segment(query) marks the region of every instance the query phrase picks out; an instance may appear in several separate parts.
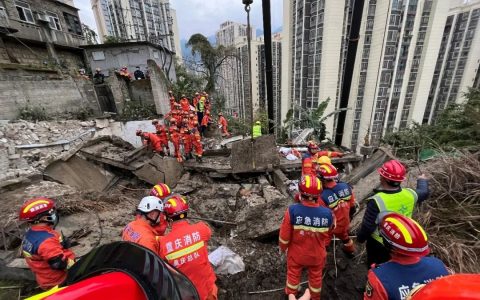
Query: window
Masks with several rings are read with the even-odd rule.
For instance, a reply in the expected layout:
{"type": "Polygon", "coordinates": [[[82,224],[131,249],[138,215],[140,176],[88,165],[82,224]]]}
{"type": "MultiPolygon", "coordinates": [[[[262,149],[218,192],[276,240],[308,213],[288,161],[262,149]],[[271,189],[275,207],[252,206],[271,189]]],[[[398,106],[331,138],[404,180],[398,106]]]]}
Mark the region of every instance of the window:
{"type": "Polygon", "coordinates": [[[58,16],[57,14],[49,12],[46,12],[46,16],[48,17],[49,23],[49,27],[52,29],[57,30],[61,30],[61,28],[58,16]]]}
{"type": "Polygon", "coordinates": [[[23,21],[31,23],[34,23],[33,15],[28,4],[29,3],[27,3],[23,1],[15,1],[16,8],[20,19],[23,21]]]}
{"type": "Polygon", "coordinates": [[[82,35],[82,30],[79,18],[77,16],[67,13],[64,12],[63,15],[65,19],[67,26],[68,32],[73,33],[78,35],[82,35]]]}
{"type": "Polygon", "coordinates": [[[105,60],[105,55],[103,51],[94,51],[93,50],[92,55],[94,61],[105,60]]]}

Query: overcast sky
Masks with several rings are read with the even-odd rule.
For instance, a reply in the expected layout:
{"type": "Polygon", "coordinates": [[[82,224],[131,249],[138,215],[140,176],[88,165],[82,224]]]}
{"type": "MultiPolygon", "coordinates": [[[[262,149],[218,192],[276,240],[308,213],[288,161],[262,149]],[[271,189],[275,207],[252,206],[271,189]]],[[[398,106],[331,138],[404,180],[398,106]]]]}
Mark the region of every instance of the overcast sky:
{"type": "MultiPolygon", "coordinates": [[[[170,0],[171,6],[176,10],[180,39],[188,39],[193,33],[201,33],[206,36],[212,35],[218,30],[221,23],[228,20],[244,23],[246,23],[246,14],[242,0],[170,0]]],[[[82,22],[86,24],[96,31],[96,26],[91,7],[90,0],[74,0],[76,7],[80,9],[79,13],[82,22]]],[[[272,31],[276,29],[282,25],[282,11],[283,0],[271,0],[272,31]]],[[[256,28],[263,28],[261,0],[254,0],[251,9],[251,24],[256,28]]]]}

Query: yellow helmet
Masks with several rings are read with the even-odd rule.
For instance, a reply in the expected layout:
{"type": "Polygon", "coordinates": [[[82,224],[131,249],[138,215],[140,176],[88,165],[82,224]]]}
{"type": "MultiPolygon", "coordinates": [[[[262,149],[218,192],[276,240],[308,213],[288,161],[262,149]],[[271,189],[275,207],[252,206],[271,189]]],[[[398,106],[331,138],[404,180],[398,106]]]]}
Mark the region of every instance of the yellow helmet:
{"type": "Polygon", "coordinates": [[[322,156],[318,158],[316,162],[320,165],[327,164],[331,165],[332,164],[331,159],[327,156],[322,156]]]}

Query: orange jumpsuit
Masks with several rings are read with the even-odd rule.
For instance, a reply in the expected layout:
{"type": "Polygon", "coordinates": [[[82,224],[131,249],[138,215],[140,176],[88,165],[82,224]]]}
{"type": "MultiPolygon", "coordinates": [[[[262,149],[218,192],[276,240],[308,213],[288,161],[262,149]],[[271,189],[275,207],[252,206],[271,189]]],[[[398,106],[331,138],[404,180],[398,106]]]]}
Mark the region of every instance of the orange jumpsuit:
{"type": "Polygon", "coordinates": [[[148,139],[146,138],[143,139],[143,144],[146,145],[150,146],[153,150],[153,151],[158,153],[162,153],[163,151],[161,140],[155,133],[144,133],[143,136],[148,136],[148,139]]]}
{"type": "Polygon", "coordinates": [[[155,125],[156,131],[156,133],[160,140],[161,145],[162,149],[166,149],[165,152],[167,153],[169,152],[168,137],[167,129],[165,125],[157,124],[155,125]]]}
{"type": "Polygon", "coordinates": [[[178,159],[182,158],[181,157],[180,152],[180,134],[176,125],[173,125],[169,127],[170,139],[174,146],[174,156],[178,159]]]}
{"type": "Polygon", "coordinates": [[[316,176],[316,163],[314,157],[309,153],[305,153],[302,159],[302,176],[309,175],[317,177],[316,176]]]}
{"type": "Polygon", "coordinates": [[[333,210],[336,220],[336,226],[332,233],[332,237],[334,235],[344,243],[344,251],[351,253],[354,253],[354,245],[353,240],[350,239],[348,231],[350,226],[350,209],[355,206],[355,199],[352,188],[347,183],[331,181],[323,181],[323,189],[321,197],[326,206],[333,210]]]}
{"type": "Polygon", "coordinates": [[[182,98],[179,103],[180,103],[182,111],[184,111],[188,112],[190,109],[190,104],[188,99],[186,98],[182,98]]]}
{"type": "Polygon", "coordinates": [[[155,228],[151,226],[149,221],[137,216],[135,220],[126,225],[122,233],[122,240],[135,243],[145,247],[158,254],[160,249],[158,239],[158,233],[155,228]]]}
{"type": "Polygon", "coordinates": [[[220,116],[218,122],[218,123],[221,127],[222,130],[222,134],[228,137],[230,135],[228,131],[228,123],[225,117],[224,116],[220,116]]]}
{"type": "Polygon", "coordinates": [[[173,111],[175,109],[176,103],[175,97],[171,96],[169,100],[170,100],[170,110],[173,111]]]}
{"type": "Polygon", "coordinates": [[[192,137],[188,128],[181,128],[183,129],[182,133],[182,137],[184,148],[184,152],[185,156],[189,155],[192,151],[192,146],[193,148],[192,141],[192,137]]]}
{"type": "Polygon", "coordinates": [[[317,151],[319,152],[315,153],[314,158],[317,159],[321,157],[322,156],[326,156],[330,158],[335,157],[342,157],[343,155],[344,154],[339,152],[333,151],[329,151],[323,150],[325,151],[317,151]]]}
{"type": "Polygon", "coordinates": [[[160,249],[160,257],[167,260],[170,264],[177,268],[190,279],[197,290],[201,300],[209,299],[217,299],[217,288],[215,284],[216,278],[214,271],[208,259],[208,252],[207,243],[211,237],[211,229],[205,223],[201,222],[194,224],[189,224],[187,220],[173,222],[171,232],[165,236],[159,237],[160,249]]]}
{"type": "Polygon", "coordinates": [[[194,134],[193,132],[192,135],[193,135],[191,138],[192,143],[194,152],[195,152],[195,155],[199,157],[202,157],[203,153],[203,149],[201,141],[201,136],[197,129],[194,134]]]}
{"type": "Polygon", "coordinates": [[[304,201],[300,203],[290,205],[286,210],[279,234],[279,246],[282,251],[287,251],[287,281],[285,290],[286,294],[296,294],[298,290],[303,269],[306,268],[308,272],[309,289],[311,293],[312,299],[316,300],[320,299],[321,288],[322,284],[322,273],[326,258],[326,246],[329,240],[329,235],[334,225],[334,217],[330,209],[321,206],[317,202],[304,201]]]}
{"type": "Polygon", "coordinates": [[[43,289],[49,289],[61,283],[66,279],[67,273],[66,268],[63,270],[52,269],[48,261],[55,258],[60,257],[67,262],[67,268],[74,263],[75,256],[73,252],[67,249],[64,249],[61,243],[62,239],[61,235],[50,226],[38,224],[39,225],[32,225],[25,235],[22,246],[23,255],[28,265],[36,277],[36,280],[39,286],[43,289]]]}

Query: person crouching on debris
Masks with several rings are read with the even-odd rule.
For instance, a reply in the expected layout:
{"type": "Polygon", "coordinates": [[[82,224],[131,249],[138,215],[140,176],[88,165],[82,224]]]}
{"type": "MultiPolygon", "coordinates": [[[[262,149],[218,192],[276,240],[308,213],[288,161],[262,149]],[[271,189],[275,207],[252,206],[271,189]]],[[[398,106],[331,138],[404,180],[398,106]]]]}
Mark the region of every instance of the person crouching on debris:
{"type": "Polygon", "coordinates": [[[374,263],[378,264],[388,261],[390,257],[389,253],[383,244],[383,241],[378,232],[377,227],[377,218],[380,213],[388,211],[400,213],[408,217],[412,217],[413,210],[415,206],[425,200],[429,196],[428,181],[424,173],[418,177],[416,191],[408,188],[403,188],[399,185],[406,179],[406,170],[402,163],[397,160],[391,160],[386,162],[377,170],[380,176],[381,189],[375,190],[375,195],[367,199],[367,206],[360,229],[357,233],[357,240],[360,244],[366,241],[367,261],[367,267],[369,267],[374,263]]]}
{"type": "Polygon", "coordinates": [[[220,111],[218,114],[218,125],[222,132],[222,136],[225,137],[230,137],[230,133],[228,131],[228,123],[226,119],[220,111]]]}
{"type": "Polygon", "coordinates": [[[349,236],[349,232],[350,222],[356,210],[355,199],[351,186],[344,182],[338,181],[338,171],[332,164],[323,164],[318,166],[317,172],[322,182],[323,190],[321,197],[326,206],[332,210],[335,216],[336,222],[336,226],[331,235],[338,238],[342,241],[343,245],[342,249],[348,257],[353,258],[355,249],[353,240],[349,236]]]}
{"type": "Polygon", "coordinates": [[[162,216],[164,208],[163,202],[158,197],[152,196],[146,196],[140,202],[135,213],[135,220],[131,222],[123,229],[122,236],[122,240],[135,243],[145,247],[157,254],[159,253],[159,244],[157,238],[159,234],[155,229],[159,224],[163,216],[162,216]]]}
{"type": "Polygon", "coordinates": [[[318,198],[322,191],[321,182],[316,176],[306,175],[301,178],[299,185],[299,190],[301,194],[301,202],[299,203],[290,205],[286,210],[279,234],[279,244],[281,251],[287,252],[287,279],[285,293],[291,297],[295,296],[299,288],[303,268],[308,270],[309,291],[311,295],[311,299],[318,300],[320,297],[322,282],[322,274],[326,258],[326,247],[330,239],[330,233],[334,227],[335,219],[330,209],[320,205],[318,198]]]}
{"type": "Polygon", "coordinates": [[[20,221],[25,221],[30,224],[30,228],[26,233],[22,243],[22,253],[29,267],[35,275],[38,285],[43,289],[49,289],[60,284],[66,279],[67,271],[75,262],[75,254],[69,249],[69,242],[61,234],[54,230],[58,223],[59,219],[54,201],[50,199],[41,197],[32,199],[24,203],[20,210],[19,217],[20,221]]]}
{"type": "Polygon", "coordinates": [[[159,153],[161,156],[165,156],[160,138],[155,133],[143,132],[141,130],[137,130],[136,135],[141,137],[143,145],[147,146],[153,150],[153,152],[159,153]]]}
{"type": "Polygon", "coordinates": [[[215,283],[216,277],[213,269],[208,259],[208,246],[207,244],[211,237],[212,232],[208,225],[203,222],[191,224],[187,221],[187,217],[189,206],[185,198],[179,195],[174,195],[165,200],[165,211],[167,218],[171,224],[171,231],[165,236],[159,237],[160,249],[160,257],[178,269],[191,280],[198,292],[201,300],[212,300],[217,299],[217,287],[215,283]]]}
{"type": "Polygon", "coordinates": [[[401,300],[406,299],[407,295],[417,286],[424,284],[449,274],[448,270],[442,261],[434,257],[425,257],[429,252],[429,248],[426,234],[422,227],[412,219],[403,215],[396,213],[385,213],[380,219],[378,229],[379,233],[383,240],[386,247],[391,254],[391,258],[388,262],[372,266],[368,273],[368,279],[364,296],[364,299],[373,300],[401,300]]]}
{"type": "Polygon", "coordinates": [[[164,124],[160,124],[159,120],[153,120],[151,125],[154,125],[156,129],[156,133],[160,141],[162,149],[162,152],[166,154],[167,155],[169,155],[169,151],[170,152],[168,143],[169,139],[168,134],[168,130],[166,126],[164,124]]]}
{"type": "Polygon", "coordinates": [[[317,144],[312,141],[309,141],[307,145],[307,152],[302,155],[302,174],[303,176],[307,175],[316,176],[316,161],[315,156],[319,150],[319,148],[317,144]]]}
{"type": "MultiPolygon", "coordinates": [[[[164,203],[165,199],[170,196],[172,192],[169,186],[163,183],[159,183],[153,187],[150,192],[149,196],[154,196],[158,198],[164,203]]],[[[163,236],[168,226],[168,222],[167,222],[165,214],[162,214],[159,222],[154,228],[158,236],[163,236]]]]}

